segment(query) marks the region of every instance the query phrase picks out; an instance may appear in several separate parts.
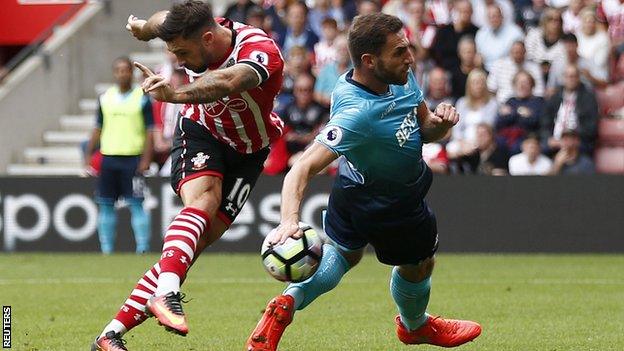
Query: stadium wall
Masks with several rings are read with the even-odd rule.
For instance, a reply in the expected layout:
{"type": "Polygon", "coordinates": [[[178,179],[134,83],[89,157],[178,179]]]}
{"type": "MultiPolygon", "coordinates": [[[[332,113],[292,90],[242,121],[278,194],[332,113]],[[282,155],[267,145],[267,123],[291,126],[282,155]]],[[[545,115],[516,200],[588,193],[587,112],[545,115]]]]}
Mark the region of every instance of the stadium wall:
{"type": "Polygon", "coordinates": [[[70,22],[56,30],[54,34],[42,47],[39,53],[29,58],[10,74],[0,87],[0,138],[4,150],[0,154],[0,174],[6,173],[7,164],[21,156],[21,150],[26,147],[40,144],[43,131],[57,128],[60,115],[79,113],[79,99],[96,97],[94,87],[97,82],[111,82],[111,62],[116,57],[138,51],[148,51],[147,45],[132,38],[124,28],[129,14],[146,17],[158,10],[168,8],[172,2],[168,0],[133,0],[129,1],[109,1],[109,9],[99,2],[93,2],[83,8],[70,22]]]}
{"type": "MultiPolygon", "coordinates": [[[[598,176],[554,177],[436,177],[427,201],[437,214],[441,252],[589,252],[624,253],[624,176],[598,176]]],[[[97,208],[93,200],[94,179],[78,178],[0,178],[0,251],[95,252],[99,250],[96,229],[97,208]]],[[[280,189],[284,177],[263,177],[258,182],[233,227],[208,251],[254,252],[259,250],[263,236],[279,222],[280,189]]],[[[162,243],[161,236],[171,219],[181,209],[181,204],[171,189],[167,179],[148,179],[148,191],[145,204],[152,216],[153,247],[158,251],[162,243]]],[[[320,228],[321,211],[326,205],[332,180],[329,176],[314,178],[302,207],[302,220],[320,228]]],[[[134,247],[127,210],[121,210],[118,225],[117,251],[133,251],[134,247]]]]}

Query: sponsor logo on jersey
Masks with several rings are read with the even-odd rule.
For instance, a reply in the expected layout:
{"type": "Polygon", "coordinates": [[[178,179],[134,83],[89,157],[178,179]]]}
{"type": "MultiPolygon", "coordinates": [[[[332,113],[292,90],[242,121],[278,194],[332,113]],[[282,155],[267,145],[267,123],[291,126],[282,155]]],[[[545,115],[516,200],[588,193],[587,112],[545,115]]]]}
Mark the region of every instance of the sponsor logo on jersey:
{"type": "Polygon", "coordinates": [[[206,113],[211,117],[216,117],[220,116],[224,112],[226,108],[232,111],[239,113],[244,111],[248,108],[248,104],[245,100],[241,98],[236,98],[232,99],[225,97],[220,100],[210,103],[204,104],[204,108],[206,113]]]}
{"type": "Polygon", "coordinates": [[[403,147],[409,139],[410,135],[419,129],[417,122],[417,110],[415,107],[404,119],[400,126],[395,135],[400,147],[403,147]]]}
{"type": "Polygon", "coordinates": [[[260,51],[252,51],[249,58],[259,63],[264,65],[268,65],[269,59],[268,54],[264,52],[260,51]]]}
{"type": "Polygon", "coordinates": [[[202,152],[200,152],[196,154],[196,156],[191,159],[191,162],[193,162],[193,166],[192,169],[195,170],[199,170],[203,169],[207,167],[206,163],[207,161],[210,157],[209,155],[206,155],[202,152]]]}
{"type": "Polygon", "coordinates": [[[229,67],[233,66],[235,63],[235,59],[233,58],[231,58],[227,61],[226,68],[229,67]]]}
{"type": "Polygon", "coordinates": [[[342,138],[342,131],[339,127],[335,126],[328,126],[323,130],[322,134],[322,138],[325,144],[329,145],[330,146],[335,146],[339,144],[342,138]]]}

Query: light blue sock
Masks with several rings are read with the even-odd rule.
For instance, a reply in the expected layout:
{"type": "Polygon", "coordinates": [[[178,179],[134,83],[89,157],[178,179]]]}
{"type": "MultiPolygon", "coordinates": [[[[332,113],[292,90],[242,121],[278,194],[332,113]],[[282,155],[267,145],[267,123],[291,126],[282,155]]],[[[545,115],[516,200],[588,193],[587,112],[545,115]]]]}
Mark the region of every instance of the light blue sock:
{"type": "Polygon", "coordinates": [[[98,234],[102,253],[108,254],[112,253],[114,248],[115,234],[115,230],[117,218],[114,206],[112,203],[108,204],[99,203],[98,226],[98,234]]]}
{"type": "Polygon", "coordinates": [[[289,284],[284,293],[293,297],[295,301],[295,306],[297,310],[303,309],[318,297],[336,287],[345,273],[350,269],[349,265],[345,258],[340,254],[336,248],[326,243],[323,247],[323,255],[319,266],[316,272],[304,282],[289,284]]]}
{"type": "Polygon", "coordinates": [[[431,285],[431,279],[430,277],[420,282],[416,283],[408,281],[401,277],[398,271],[398,267],[394,267],[392,274],[390,285],[391,294],[398,308],[402,323],[407,329],[412,330],[417,329],[425,323],[428,317],[426,313],[426,309],[429,301],[431,285]]]}
{"type": "Polygon", "coordinates": [[[142,201],[136,200],[131,200],[129,203],[129,207],[131,214],[131,224],[135,238],[136,244],[136,253],[141,253],[148,252],[150,248],[151,225],[150,216],[148,212],[144,210],[142,201]]]}

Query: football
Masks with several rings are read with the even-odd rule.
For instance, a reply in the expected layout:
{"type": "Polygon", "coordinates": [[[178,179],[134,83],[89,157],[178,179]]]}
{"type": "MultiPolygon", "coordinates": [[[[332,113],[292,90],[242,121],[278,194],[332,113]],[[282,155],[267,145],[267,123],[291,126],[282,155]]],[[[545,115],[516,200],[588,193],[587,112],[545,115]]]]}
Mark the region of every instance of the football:
{"type": "Polygon", "coordinates": [[[304,223],[299,222],[299,226],[303,232],[303,236],[297,239],[289,238],[281,245],[273,245],[268,243],[268,235],[265,239],[262,246],[261,253],[264,267],[271,276],[278,280],[286,282],[300,282],[305,280],[311,276],[318,268],[322,254],[322,239],[312,227],[304,223]]]}

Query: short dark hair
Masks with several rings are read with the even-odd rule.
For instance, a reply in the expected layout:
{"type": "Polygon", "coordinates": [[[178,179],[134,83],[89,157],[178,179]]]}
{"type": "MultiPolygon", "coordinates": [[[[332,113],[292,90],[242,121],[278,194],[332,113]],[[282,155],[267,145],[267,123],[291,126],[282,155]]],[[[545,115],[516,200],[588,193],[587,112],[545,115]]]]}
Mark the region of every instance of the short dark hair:
{"type": "Polygon", "coordinates": [[[171,41],[179,37],[186,39],[197,36],[203,28],[213,28],[217,26],[213,16],[211,5],[202,1],[192,0],[186,0],[185,2],[173,5],[167,14],[164,22],[159,26],[157,34],[159,38],[165,41],[171,41]]]}
{"type": "Polygon", "coordinates": [[[113,68],[117,63],[124,63],[128,65],[131,69],[133,68],[133,64],[129,57],[127,56],[122,56],[115,58],[112,63],[113,68]]]}
{"type": "Polygon", "coordinates": [[[386,42],[387,35],[397,33],[403,28],[403,22],[397,17],[381,13],[369,14],[371,15],[358,16],[355,18],[348,34],[349,50],[354,67],[360,67],[362,62],[360,57],[364,54],[370,54],[379,55],[386,42]]]}

